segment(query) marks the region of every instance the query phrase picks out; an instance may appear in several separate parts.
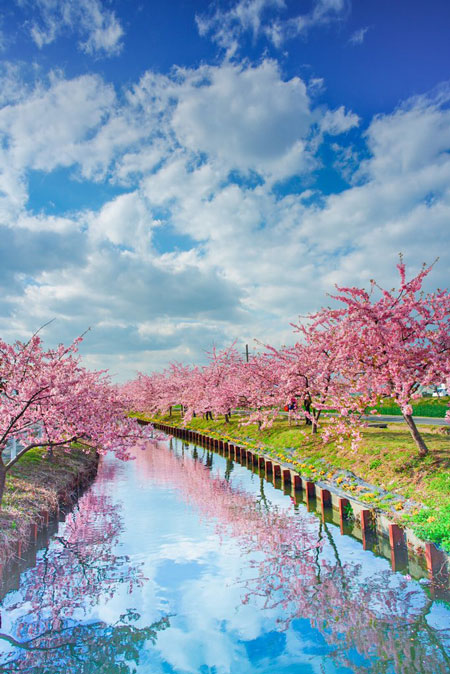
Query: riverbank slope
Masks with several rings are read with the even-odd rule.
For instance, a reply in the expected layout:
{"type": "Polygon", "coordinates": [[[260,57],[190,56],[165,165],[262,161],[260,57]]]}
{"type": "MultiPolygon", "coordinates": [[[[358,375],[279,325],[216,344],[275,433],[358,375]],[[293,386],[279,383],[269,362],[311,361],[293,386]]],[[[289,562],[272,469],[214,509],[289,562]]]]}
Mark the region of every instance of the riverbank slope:
{"type": "Polygon", "coordinates": [[[88,484],[96,474],[98,458],[95,448],[77,445],[68,452],[60,448],[53,449],[53,458],[50,460],[45,449],[39,448],[31,450],[18,461],[8,474],[2,506],[0,510],[0,566],[13,557],[20,556],[20,551],[26,547],[38,530],[47,523],[49,518],[57,512],[61,502],[69,502],[74,491],[88,484]]]}

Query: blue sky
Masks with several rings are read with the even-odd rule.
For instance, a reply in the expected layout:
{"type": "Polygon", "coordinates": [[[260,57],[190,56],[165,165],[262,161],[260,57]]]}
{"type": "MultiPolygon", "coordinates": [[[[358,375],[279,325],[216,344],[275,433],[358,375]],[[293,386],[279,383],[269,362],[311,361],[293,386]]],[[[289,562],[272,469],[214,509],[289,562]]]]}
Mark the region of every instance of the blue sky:
{"type": "Polygon", "coordinates": [[[397,255],[401,250],[411,271],[439,256],[428,287],[447,286],[449,265],[450,151],[450,6],[448,2],[317,0],[234,0],[227,2],[123,2],[119,0],[3,0],[0,5],[0,319],[3,338],[23,338],[51,318],[56,319],[44,333],[49,342],[68,341],[91,326],[82,350],[88,366],[109,368],[120,380],[133,376],[136,370],[161,369],[171,360],[201,362],[212,345],[253,343],[254,338],[280,345],[293,339],[289,322],[325,304],[334,283],[364,285],[373,277],[389,287],[394,284],[397,255]]]}

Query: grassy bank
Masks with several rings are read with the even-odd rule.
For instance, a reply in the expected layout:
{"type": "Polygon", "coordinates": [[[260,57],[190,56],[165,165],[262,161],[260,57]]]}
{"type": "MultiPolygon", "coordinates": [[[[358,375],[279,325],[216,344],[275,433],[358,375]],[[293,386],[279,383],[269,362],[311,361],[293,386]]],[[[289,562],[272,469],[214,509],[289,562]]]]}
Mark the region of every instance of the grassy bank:
{"type": "Polygon", "coordinates": [[[17,553],[19,541],[26,547],[30,540],[32,525],[42,523],[42,512],[52,513],[56,510],[60,496],[74,488],[76,483],[82,485],[88,482],[96,469],[97,459],[95,449],[89,448],[85,452],[79,447],[74,447],[68,454],[61,449],[55,449],[52,462],[47,458],[45,449],[33,449],[23,456],[11,470],[7,477],[6,486],[0,513],[0,565],[17,553]]]}
{"type": "MultiPolygon", "coordinates": [[[[413,411],[413,415],[416,416],[440,418],[444,418],[449,408],[450,397],[446,396],[446,397],[435,398],[431,397],[425,397],[415,400],[412,405],[413,411]]],[[[376,406],[377,411],[379,414],[390,415],[400,415],[401,412],[398,406],[393,405],[388,401],[387,401],[376,406]]]]}
{"type": "MultiPolygon", "coordinates": [[[[222,417],[213,421],[195,418],[189,424],[190,428],[247,445],[290,463],[304,475],[334,483],[342,489],[375,508],[393,512],[400,523],[408,523],[423,539],[435,542],[450,552],[450,436],[438,426],[419,426],[430,451],[427,457],[420,459],[417,454],[417,450],[405,425],[400,423],[389,423],[388,428],[368,428],[363,430],[363,442],[358,452],[354,454],[348,445],[339,450],[334,443],[322,444],[318,436],[312,436],[310,429],[302,424],[290,427],[286,418],[277,419],[272,428],[260,432],[256,425],[242,426],[243,418],[234,415],[228,425],[222,417]],[[377,489],[372,489],[362,485],[358,478],[362,478],[377,489]]],[[[173,415],[156,419],[168,424],[183,425],[177,410],[173,415]]]]}

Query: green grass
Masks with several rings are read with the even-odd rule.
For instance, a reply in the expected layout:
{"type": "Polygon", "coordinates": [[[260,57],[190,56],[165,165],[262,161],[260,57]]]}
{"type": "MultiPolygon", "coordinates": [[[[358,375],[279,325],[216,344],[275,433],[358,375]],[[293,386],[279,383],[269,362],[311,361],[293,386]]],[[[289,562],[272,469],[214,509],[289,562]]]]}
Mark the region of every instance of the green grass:
{"type": "MultiPolygon", "coordinates": [[[[440,398],[426,397],[418,399],[412,403],[414,417],[418,416],[440,418],[444,418],[449,408],[450,397],[446,396],[440,398]]],[[[401,415],[400,407],[387,401],[376,406],[377,411],[379,414],[390,415],[401,415]]]]}
{"type": "Polygon", "coordinates": [[[420,538],[431,541],[439,545],[445,550],[450,552],[450,503],[436,508],[425,508],[409,519],[410,524],[420,538]]]}
{"type": "MultiPolygon", "coordinates": [[[[279,417],[270,429],[259,431],[256,424],[246,426],[240,425],[244,418],[233,415],[228,425],[222,417],[212,421],[194,417],[188,427],[231,441],[235,441],[278,458],[283,461],[288,461],[304,475],[333,482],[348,491],[352,495],[376,508],[393,511],[400,522],[408,523],[421,537],[437,543],[450,552],[450,436],[440,431],[438,426],[418,426],[429,448],[429,454],[424,458],[419,458],[417,449],[405,424],[390,422],[387,429],[371,427],[363,430],[363,443],[355,454],[347,443],[341,450],[334,442],[324,445],[318,436],[312,436],[310,428],[303,425],[289,427],[286,417],[279,417]],[[343,471],[350,471],[375,486],[390,493],[381,496],[377,490],[358,490],[356,483],[347,477],[342,477],[343,471]],[[436,519],[428,521],[431,516],[436,519]]],[[[158,419],[166,424],[183,425],[178,412],[168,416],[158,419]]]]}

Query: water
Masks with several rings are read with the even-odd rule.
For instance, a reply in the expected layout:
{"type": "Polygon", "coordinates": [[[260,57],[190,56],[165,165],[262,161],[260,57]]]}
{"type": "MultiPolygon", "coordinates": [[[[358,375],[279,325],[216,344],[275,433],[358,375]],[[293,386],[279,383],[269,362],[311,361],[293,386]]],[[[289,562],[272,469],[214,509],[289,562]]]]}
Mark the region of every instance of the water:
{"type": "Polygon", "coordinates": [[[338,526],[322,519],[246,468],[219,455],[174,440],[136,451],[136,460],[125,463],[108,458],[101,463],[97,479],[46,546],[38,552],[34,567],[21,574],[19,589],[9,591],[0,605],[0,672],[27,672],[51,674],[117,673],[268,674],[300,674],[450,672],[450,609],[447,603],[433,599],[431,590],[404,573],[394,573],[388,561],[362,549],[360,542],[341,534],[338,526]]]}

